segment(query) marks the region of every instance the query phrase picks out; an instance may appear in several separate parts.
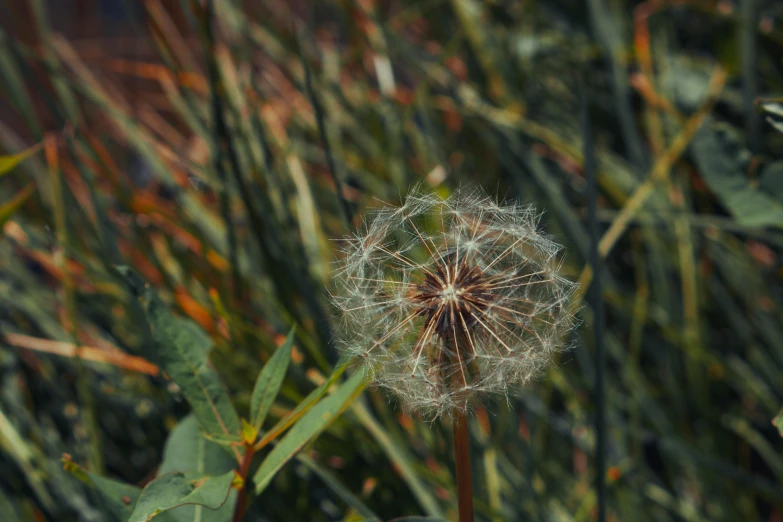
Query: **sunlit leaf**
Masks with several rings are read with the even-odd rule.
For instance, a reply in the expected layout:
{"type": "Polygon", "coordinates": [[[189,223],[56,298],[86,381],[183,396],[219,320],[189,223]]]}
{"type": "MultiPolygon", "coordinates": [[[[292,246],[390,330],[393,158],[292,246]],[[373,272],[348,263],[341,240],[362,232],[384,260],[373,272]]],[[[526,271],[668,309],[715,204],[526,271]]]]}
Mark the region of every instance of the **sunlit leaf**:
{"type": "Polygon", "coordinates": [[[783,104],[776,102],[770,102],[762,102],[760,105],[763,110],[768,113],[766,118],[767,122],[780,132],[783,132],[783,104]]]}
{"type": "Polygon", "coordinates": [[[39,150],[42,146],[36,145],[16,154],[0,156],[0,177],[1,177],[10,172],[21,162],[39,150]]]}
{"type": "Polygon", "coordinates": [[[327,392],[333,384],[337,381],[347,368],[350,360],[349,356],[343,355],[336,365],[334,370],[327,380],[314,390],[307,395],[303,400],[299,402],[295,408],[277,423],[267,432],[264,435],[258,444],[264,445],[270,441],[275,439],[283,432],[296,422],[299,418],[308,412],[327,392]]]}
{"type": "Polygon", "coordinates": [[[347,407],[360,395],[365,386],[365,371],[358,371],[347,380],[331,395],[325,398],[304,415],[278,443],[267,456],[254,476],[255,489],[257,494],[263,491],[278,471],[306,444],[319,434],[347,407]]]}
{"type": "Polygon", "coordinates": [[[778,116],[783,117],[783,104],[776,102],[764,102],[760,104],[762,109],[767,112],[778,116]]]}

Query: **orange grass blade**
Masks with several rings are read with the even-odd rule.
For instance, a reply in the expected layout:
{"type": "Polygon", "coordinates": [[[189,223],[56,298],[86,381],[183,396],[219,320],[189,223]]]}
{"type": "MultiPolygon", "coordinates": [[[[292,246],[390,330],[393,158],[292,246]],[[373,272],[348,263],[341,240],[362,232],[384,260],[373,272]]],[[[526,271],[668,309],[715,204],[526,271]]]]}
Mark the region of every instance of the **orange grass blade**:
{"type": "MultiPolygon", "coordinates": [[[[157,366],[143,358],[126,354],[118,349],[110,351],[88,346],[79,346],[78,355],[81,359],[96,362],[110,364],[122,368],[153,376],[159,375],[160,371],[157,366]]],[[[10,333],[5,335],[5,341],[10,345],[40,352],[53,354],[72,358],[77,356],[77,347],[72,343],[49,340],[20,334],[10,333]]]]}

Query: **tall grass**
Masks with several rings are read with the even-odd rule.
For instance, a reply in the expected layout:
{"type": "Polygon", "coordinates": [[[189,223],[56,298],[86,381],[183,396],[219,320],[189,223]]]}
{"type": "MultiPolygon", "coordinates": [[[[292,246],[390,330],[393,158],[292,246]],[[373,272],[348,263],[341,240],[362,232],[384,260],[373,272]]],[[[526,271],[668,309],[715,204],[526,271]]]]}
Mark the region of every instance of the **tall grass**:
{"type": "MultiPolygon", "coordinates": [[[[783,213],[780,154],[783,136],[755,112],[754,97],[783,92],[783,30],[776,24],[777,4],[745,1],[740,11],[725,2],[420,1],[216,2],[211,14],[198,2],[143,1],[143,9],[128,6],[127,34],[67,35],[42,0],[5,5],[0,37],[0,146],[7,155],[44,142],[45,146],[0,178],[0,480],[0,520],[101,520],[101,496],[62,467],[61,456],[69,453],[68,467],[142,486],[154,479],[170,431],[186,436],[189,395],[161,371],[159,345],[145,309],[115,267],[132,266],[175,317],[192,319],[207,335],[211,363],[241,416],[248,418],[255,378],[296,325],[290,367],[264,422],[274,436],[259,451],[259,461],[285,449],[286,420],[307,417],[297,404],[324,413],[344,387],[320,400],[338,361],[328,291],[339,239],[377,206],[396,201],[416,182],[445,196],[464,182],[545,210],[541,225],[567,247],[562,269],[586,291],[593,277],[580,100],[589,98],[596,170],[601,293],[604,315],[607,520],[778,520],[783,514],[783,454],[779,432],[770,422],[783,404],[783,324],[780,271],[783,213]]],[[[449,432],[401,413],[382,393],[370,390],[349,403],[317,439],[310,438],[292,461],[260,468],[268,484],[247,508],[246,520],[386,520],[405,515],[455,516],[456,503],[449,432]]],[[[476,520],[593,520],[597,518],[593,298],[570,351],[536,384],[509,402],[478,408],[472,434],[476,520]]]]}

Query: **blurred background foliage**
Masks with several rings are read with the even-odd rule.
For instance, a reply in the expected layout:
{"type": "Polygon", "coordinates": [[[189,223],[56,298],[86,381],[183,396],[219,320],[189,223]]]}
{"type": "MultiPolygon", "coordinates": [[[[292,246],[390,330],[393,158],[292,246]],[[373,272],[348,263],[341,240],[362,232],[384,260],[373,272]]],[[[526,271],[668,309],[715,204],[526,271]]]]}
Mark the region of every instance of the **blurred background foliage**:
{"type": "MultiPolygon", "coordinates": [[[[591,279],[580,99],[588,98],[599,176],[603,299],[606,305],[608,521],[783,521],[783,444],[772,420],[783,403],[783,327],[781,269],[783,207],[783,105],[756,100],[783,94],[783,3],[772,0],[322,0],[216,1],[210,32],[201,2],[157,0],[10,0],[0,4],[0,143],[4,155],[38,147],[0,181],[0,520],[102,521],[93,492],[63,470],[62,453],[95,472],[142,486],[156,474],[168,432],[189,409],[158,369],[137,303],[112,266],[133,266],[179,314],[195,320],[216,342],[211,358],[244,416],[255,376],[294,323],[298,325],[293,364],[270,416],[278,420],[328,375],[335,362],[327,288],[338,241],[376,205],[398,202],[412,183],[446,194],[462,183],[478,184],[499,197],[533,204],[542,212],[542,226],[568,247],[562,271],[587,287],[591,279]]],[[[477,410],[472,428],[477,517],[485,521],[587,521],[596,519],[592,307],[585,305],[573,348],[531,389],[511,402],[477,410]]],[[[400,415],[385,395],[370,390],[295,461],[287,465],[249,509],[247,520],[362,520],[365,507],[384,520],[408,514],[453,516],[456,503],[449,430],[400,415]]]]}

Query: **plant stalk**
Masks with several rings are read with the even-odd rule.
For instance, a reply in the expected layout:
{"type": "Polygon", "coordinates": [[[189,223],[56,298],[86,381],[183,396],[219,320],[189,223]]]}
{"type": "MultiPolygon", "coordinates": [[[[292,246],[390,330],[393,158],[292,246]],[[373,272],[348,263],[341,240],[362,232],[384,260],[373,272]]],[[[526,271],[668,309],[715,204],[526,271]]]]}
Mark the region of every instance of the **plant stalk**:
{"type": "Polygon", "coordinates": [[[453,419],[454,441],[458,503],[459,522],[474,522],[472,479],[470,464],[470,455],[469,436],[467,424],[467,419],[464,413],[460,411],[455,411],[453,419]]]}
{"type": "Polygon", "coordinates": [[[463,366],[462,371],[454,373],[450,378],[451,391],[456,395],[457,403],[463,407],[456,407],[452,413],[452,424],[454,435],[454,442],[459,522],[474,522],[472,479],[470,464],[470,444],[466,413],[467,397],[463,395],[468,386],[467,377],[471,369],[462,362],[470,359],[470,354],[464,349],[467,345],[463,336],[454,331],[452,335],[445,335],[441,338],[444,344],[443,349],[446,357],[452,364],[456,363],[463,366]]]}
{"type": "Polygon", "coordinates": [[[251,464],[255,451],[252,444],[247,444],[246,442],[244,457],[240,465],[239,474],[244,481],[239,492],[232,522],[241,522],[244,516],[248,506],[248,495],[247,480],[249,473],[251,464]]]}

